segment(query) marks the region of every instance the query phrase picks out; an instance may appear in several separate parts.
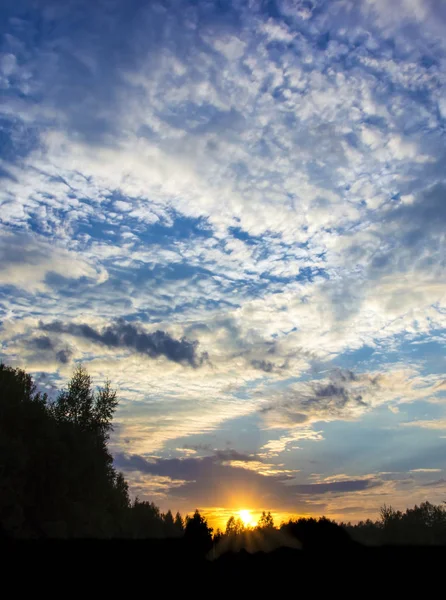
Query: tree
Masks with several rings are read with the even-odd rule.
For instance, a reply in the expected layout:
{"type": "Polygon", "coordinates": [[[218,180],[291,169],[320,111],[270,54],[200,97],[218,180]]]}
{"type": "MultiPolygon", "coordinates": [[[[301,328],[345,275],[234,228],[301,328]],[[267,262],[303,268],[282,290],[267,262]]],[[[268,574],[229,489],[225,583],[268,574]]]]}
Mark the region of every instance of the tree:
{"type": "Polygon", "coordinates": [[[6,532],[14,537],[109,537],[122,534],[129,508],[128,486],[122,475],[116,472],[106,443],[112,426],[112,417],[117,404],[116,395],[109,383],[95,395],[92,389],[90,376],[81,366],[76,369],[68,386],[53,403],[49,403],[46,396],[38,392],[32,378],[22,370],[0,365],[0,454],[3,458],[0,473],[0,522],[6,532]]]}
{"type": "Polygon", "coordinates": [[[53,411],[57,420],[61,422],[70,422],[78,426],[81,430],[94,432],[102,437],[104,441],[108,439],[109,433],[112,429],[112,419],[118,403],[116,391],[111,389],[111,383],[107,380],[104,386],[95,394],[92,389],[91,377],[82,365],[78,365],[75,370],[66,390],[62,390],[53,406],[53,411]]]}
{"type": "Polygon", "coordinates": [[[78,365],[74,372],[66,390],[60,393],[54,406],[54,414],[57,420],[63,422],[63,421],[70,422],[78,426],[83,430],[87,430],[91,424],[94,402],[94,398],[91,386],[91,377],[82,365],[78,365]]]}
{"type": "Polygon", "coordinates": [[[131,511],[131,533],[132,537],[140,539],[143,538],[160,538],[164,537],[164,524],[162,516],[159,509],[154,503],[146,501],[140,501],[136,496],[131,511]]]}
{"type": "Polygon", "coordinates": [[[258,522],[258,527],[261,529],[273,529],[274,527],[274,522],[273,517],[270,511],[269,510],[267,514],[264,510],[258,522]]]}
{"type": "Polygon", "coordinates": [[[228,535],[239,535],[245,531],[245,526],[243,522],[240,518],[236,519],[232,515],[228,520],[226,527],[225,534],[228,535]]]}
{"type": "Polygon", "coordinates": [[[48,483],[48,467],[51,463],[51,455],[47,447],[56,445],[56,432],[48,415],[46,395],[38,392],[31,376],[21,369],[15,369],[0,363],[0,454],[1,458],[0,479],[0,522],[6,534],[15,537],[37,537],[46,534],[39,523],[50,511],[50,507],[44,505],[44,493],[48,483]]]}
{"type": "Polygon", "coordinates": [[[381,523],[383,527],[387,527],[400,520],[403,514],[399,511],[395,511],[392,507],[385,504],[380,508],[380,517],[381,523]]]}
{"type": "Polygon", "coordinates": [[[206,518],[199,513],[198,509],[197,509],[192,517],[187,516],[186,519],[185,532],[184,537],[188,544],[195,550],[199,552],[207,552],[212,546],[212,536],[213,528],[208,526],[206,518]]]}
{"type": "Polygon", "coordinates": [[[109,436],[109,432],[113,430],[112,421],[114,413],[118,404],[117,395],[116,390],[112,390],[110,381],[106,380],[104,387],[99,389],[97,394],[92,412],[92,423],[94,427],[106,440],[109,436]]]}
{"type": "Polygon", "coordinates": [[[226,535],[230,536],[235,534],[235,520],[234,516],[231,516],[228,520],[226,525],[225,534],[226,535]]]}
{"type": "Polygon", "coordinates": [[[184,522],[182,517],[180,513],[178,511],[176,514],[174,523],[176,535],[177,537],[181,537],[183,535],[184,531],[184,522]]]}
{"type": "Polygon", "coordinates": [[[164,533],[165,537],[175,537],[175,532],[176,534],[174,520],[171,510],[168,510],[167,513],[162,515],[164,529],[164,533]]]}
{"type": "Polygon", "coordinates": [[[213,536],[213,541],[214,545],[219,543],[221,539],[222,539],[224,535],[220,528],[217,528],[217,529],[213,536]]]}

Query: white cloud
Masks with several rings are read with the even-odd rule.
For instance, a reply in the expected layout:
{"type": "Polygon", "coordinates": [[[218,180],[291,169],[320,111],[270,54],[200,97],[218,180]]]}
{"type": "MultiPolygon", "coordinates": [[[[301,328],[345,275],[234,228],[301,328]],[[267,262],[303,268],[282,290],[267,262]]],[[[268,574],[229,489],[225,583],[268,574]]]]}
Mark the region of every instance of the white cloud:
{"type": "Polygon", "coordinates": [[[0,231],[0,285],[15,286],[29,292],[43,292],[48,290],[47,277],[51,274],[56,274],[69,279],[89,278],[96,286],[107,279],[107,273],[105,269],[90,263],[81,256],[75,253],[43,241],[35,236],[27,235],[19,235],[6,231],[0,231]]]}
{"type": "Polygon", "coordinates": [[[263,451],[267,457],[271,457],[279,455],[286,450],[290,445],[291,449],[298,449],[297,445],[291,446],[291,444],[294,444],[300,440],[306,440],[319,441],[324,439],[321,431],[315,431],[308,427],[292,431],[289,435],[283,436],[276,440],[271,440],[261,447],[261,451],[263,451]]]}
{"type": "Polygon", "coordinates": [[[435,430],[446,430],[446,419],[437,419],[433,420],[418,420],[407,422],[400,423],[402,426],[413,427],[417,427],[435,430]]]}

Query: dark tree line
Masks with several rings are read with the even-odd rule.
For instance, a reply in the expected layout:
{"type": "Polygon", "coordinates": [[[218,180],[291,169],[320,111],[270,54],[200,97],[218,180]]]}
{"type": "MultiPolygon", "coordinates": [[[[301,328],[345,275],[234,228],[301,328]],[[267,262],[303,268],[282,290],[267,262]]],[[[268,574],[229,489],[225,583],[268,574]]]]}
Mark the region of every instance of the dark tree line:
{"type": "Polygon", "coordinates": [[[108,382],[95,393],[88,372],[81,366],[76,369],[66,389],[53,401],[38,391],[30,375],[21,370],[0,364],[0,524],[3,535],[14,538],[109,538],[115,537],[138,538],[159,538],[182,537],[186,525],[178,512],[174,518],[170,510],[164,515],[153,503],[138,501],[130,502],[127,481],[113,468],[113,460],[107,446],[117,403],[116,393],[108,382]]]}
{"type": "Polygon", "coordinates": [[[274,543],[274,538],[286,545],[286,540],[292,538],[298,540],[304,549],[319,549],[332,546],[337,547],[345,546],[355,542],[366,546],[399,545],[446,545],[446,503],[438,506],[426,501],[402,512],[384,505],[380,510],[379,519],[362,521],[356,524],[346,523],[338,523],[325,517],[292,519],[276,528],[270,513],[263,513],[256,527],[245,527],[241,520],[230,516],[224,533],[218,530],[215,537],[220,544],[231,542],[229,546],[233,548],[248,547],[262,534],[274,543]]]}
{"type": "Polygon", "coordinates": [[[240,519],[229,518],[224,533],[219,530],[214,535],[206,520],[198,511],[184,519],[177,511],[175,517],[169,509],[164,515],[154,503],[137,499],[130,501],[127,482],[113,467],[113,460],[107,446],[117,403],[116,393],[108,382],[101,388],[94,392],[90,376],[82,366],[77,367],[67,387],[52,401],[38,390],[30,375],[21,370],[0,364],[0,529],[4,536],[14,538],[80,538],[181,539],[191,549],[206,553],[214,546],[238,548],[247,547],[255,548],[260,539],[267,542],[265,547],[278,547],[291,538],[297,540],[306,548],[318,548],[334,544],[338,546],[353,541],[368,545],[397,544],[446,544],[446,507],[425,502],[402,513],[384,505],[378,520],[339,525],[325,517],[291,520],[277,528],[270,512],[263,512],[256,528],[246,528],[240,519]]]}
{"type": "Polygon", "coordinates": [[[50,402],[47,396],[37,391],[30,375],[21,370],[0,365],[0,510],[2,529],[14,537],[103,537],[120,534],[121,516],[128,506],[129,501],[127,485],[122,475],[115,471],[107,447],[112,418],[116,405],[116,395],[107,384],[94,395],[92,391],[90,377],[81,366],[76,370],[67,389],[61,393],[55,402],[50,402]]]}
{"type": "Polygon", "coordinates": [[[380,518],[375,521],[370,520],[362,521],[355,525],[349,524],[341,524],[353,539],[361,543],[369,545],[395,544],[414,545],[446,545],[446,503],[438,506],[427,501],[408,509],[404,512],[399,511],[385,505],[380,509],[380,518]]]}

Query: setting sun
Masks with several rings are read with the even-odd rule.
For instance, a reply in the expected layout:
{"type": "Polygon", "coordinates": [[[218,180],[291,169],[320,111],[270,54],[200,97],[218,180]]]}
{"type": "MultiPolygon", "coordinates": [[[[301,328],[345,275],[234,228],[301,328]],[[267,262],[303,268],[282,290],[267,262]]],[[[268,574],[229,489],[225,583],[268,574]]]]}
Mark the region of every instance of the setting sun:
{"type": "Polygon", "coordinates": [[[239,515],[242,521],[245,526],[251,526],[255,524],[252,517],[251,512],[248,510],[239,510],[239,515]]]}

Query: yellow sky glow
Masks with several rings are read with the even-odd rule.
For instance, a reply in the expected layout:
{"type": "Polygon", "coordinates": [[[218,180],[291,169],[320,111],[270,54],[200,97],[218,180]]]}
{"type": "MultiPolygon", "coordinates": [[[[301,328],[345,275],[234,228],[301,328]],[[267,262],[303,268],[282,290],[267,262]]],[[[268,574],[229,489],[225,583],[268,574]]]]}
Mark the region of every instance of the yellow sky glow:
{"type": "Polygon", "coordinates": [[[239,515],[242,521],[245,526],[253,526],[257,523],[256,522],[253,517],[250,510],[244,509],[243,509],[239,511],[239,515]]]}

